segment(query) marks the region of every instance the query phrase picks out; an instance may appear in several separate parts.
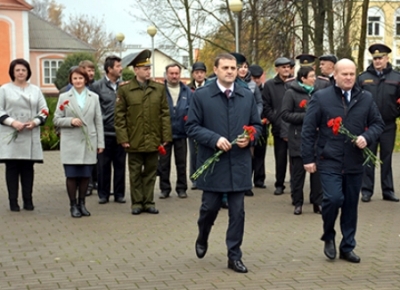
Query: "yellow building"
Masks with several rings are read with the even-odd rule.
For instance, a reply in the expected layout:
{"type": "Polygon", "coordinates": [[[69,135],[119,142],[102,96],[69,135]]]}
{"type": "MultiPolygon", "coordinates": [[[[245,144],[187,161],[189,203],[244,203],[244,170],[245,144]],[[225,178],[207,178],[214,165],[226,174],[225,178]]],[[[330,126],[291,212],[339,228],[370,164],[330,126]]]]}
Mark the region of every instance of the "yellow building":
{"type": "MultiPolygon", "coordinates": [[[[371,63],[372,58],[368,50],[369,46],[374,43],[382,43],[388,46],[392,49],[392,53],[389,56],[392,65],[400,67],[400,0],[370,0],[367,19],[367,31],[366,48],[364,56],[364,69],[371,63]]],[[[357,17],[355,23],[360,23],[361,15],[361,6],[363,1],[357,1],[355,12],[357,17]]],[[[358,45],[353,45],[353,56],[356,60],[358,56],[358,45]]],[[[356,43],[360,32],[361,31],[354,31],[353,38],[356,43]]],[[[355,29],[361,26],[354,25],[355,29]]]]}

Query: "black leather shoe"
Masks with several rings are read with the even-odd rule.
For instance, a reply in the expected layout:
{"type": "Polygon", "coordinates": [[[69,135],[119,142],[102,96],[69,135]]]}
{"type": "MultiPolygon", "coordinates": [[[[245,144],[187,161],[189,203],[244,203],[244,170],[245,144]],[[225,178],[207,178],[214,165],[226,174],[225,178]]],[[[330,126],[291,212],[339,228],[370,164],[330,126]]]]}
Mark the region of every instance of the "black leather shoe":
{"type": "Polygon", "coordinates": [[[249,190],[245,192],[244,195],[247,196],[254,196],[254,194],[252,190],[249,190]]]}
{"type": "Polygon", "coordinates": [[[317,204],[313,204],[313,209],[314,213],[318,214],[322,214],[322,206],[317,204]]]}
{"type": "Polygon", "coordinates": [[[103,198],[99,198],[99,204],[105,204],[109,202],[107,198],[101,197],[103,198]]]}
{"type": "Polygon", "coordinates": [[[274,190],[274,195],[282,195],[284,192],[284,188],[282,187],[276,187],[275,192],[274,190]]]}
{"type": "Polygon", "coordinates": [[[24,199],[23,202],[23,208],[28,211],[32,211],[34,210],[34,206],[32,200],[33,199],[24,199]]]}
{"type": "Polygon", "coordinates": [[[152,214],[157,214],[160,212],[154,207],[150,207],[146,209],[146,212],[152,214]]]}
{"type": "Polygon", "coordinates": [[[75,204],[71,206],[70,209],[71,216],[74,218],[80,218],[82,215],[79,209],[77,204],[75,204]]]}
{"type": "Polygon", "coordinates": [[[142,210],[141,208],[134,208],[134,210],[133,208],[131,212],[132,214],[133,215],[137,215],[141,214],[142,210]]]}
{"type": "Polygon", "coordinates": [[[17,200],[15,199],[13,199],[9,201],[10,207],[10,211],[17,212],[21,211],[20,210],[20,207],[17,200]]]}
{"type": "Polygon", "coordinates": [[[82,216],[89,216],[91,215],[89,211],[87,209],[85,205],[85,200],[83,199],[79,199],[78,209],[80,210],[82,216]]]}
{"type": "Polygon", "coordinates": [[[221,206],[221,208],[228,209],[228,202],[226,201],[222,201],[221,206]]]}
{"type": "Polygon", "coordinates": [[[242,262],[241,260],[228,260],[228,268],[234,270],[235,272],[242,273],[247,273],[248,271],[246,267],[242,262]]]}
{"type": "Polygon", "coordinates": [[[325,241],[324,252],[324,253],[328,258],[332,260],[336,258],[336,251],[335,242],[332,240],[328,241],[325,241]]]}
{"type": "Polygon", "coordinates": [[[399,198],[396,197],[394,193],[391,194],[383,195],[383,200],[390,201],[399,202],[399,198]]]}
{"type": "Polygon", "coordinates": [[[207,243],[204,244],[206,245],[203,245],[196,240],[195,247],[196,254],[199,259],[203,258],[206,254],[208,247],[207,243]]]}
{"type": "Polygon", "coordinates": [[[268,187],[264,184],[254,184],[254,187],[259,188],[265,188],[268,187]]]}
{"type": "Polygon", "coordinates": [[[126,203],[126,199],[123,197],[117,197],[119,198],[115,198],[114,201],[114,202],[119,203],[126,203]]]}
{"type": "Polygon", "coordinates": [[[296,206],[294,210],[294,215],[301,215],[302,213],[302,206],[296,206]]]}
{"type": "Polygon", "coordinates": [[[159,198],[161,199],[165,199],[169,197],[170,193],[165,191],[161,191],[159,198]]]}
{"type": "Polygon", "coordinates": [[[339,258],[347,261],[353,263],[360,263],[360,257],[356,255],[353,251],[346,253],[340,252],[340,254],[339,258]]]}
{"type": "Polygon", "coordinates": [[[371,196],[367,195],[362,195],[361,200],[363,202],[370,202],[371,200],[371,196]]]}
{"type": "Polygon", "coordinates": [[[184,191],[180,191],[178,192],[177,193],[178,197],[181,198],[187,198],[187,193],[184,191]]]}

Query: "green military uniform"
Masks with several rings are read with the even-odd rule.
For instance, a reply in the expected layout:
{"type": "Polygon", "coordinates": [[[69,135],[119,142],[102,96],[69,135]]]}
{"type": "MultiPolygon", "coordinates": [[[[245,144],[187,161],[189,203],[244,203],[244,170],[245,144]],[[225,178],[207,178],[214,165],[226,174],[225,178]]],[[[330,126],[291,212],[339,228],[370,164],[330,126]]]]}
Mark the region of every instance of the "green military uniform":
{"type": "MultiPolygon", "coordinates": [[[[150,208],[154,210],[154,189],[158,160],[158,146],[164,143],[172,141],[172,135],[169,110],[164,85],[150,80],[145,83],[139,83],[136,78],[119,86],[117,99],[115,109],[115,127],[117,140],[118,144],[129,143],[129,147],[124,149],[128,152],[128,161],[129,167],[132,210],[139,209],[147,212],[150,208]]],[[[137,55],[130,64],[137,66],[148,66],[149,51],[145,50],[137,55]],[[145,62],[140,60],[144,52],[147,57],[145,62]]],[[[133,214],[137,214],[142,211],[132,211],[133,214]]]]}

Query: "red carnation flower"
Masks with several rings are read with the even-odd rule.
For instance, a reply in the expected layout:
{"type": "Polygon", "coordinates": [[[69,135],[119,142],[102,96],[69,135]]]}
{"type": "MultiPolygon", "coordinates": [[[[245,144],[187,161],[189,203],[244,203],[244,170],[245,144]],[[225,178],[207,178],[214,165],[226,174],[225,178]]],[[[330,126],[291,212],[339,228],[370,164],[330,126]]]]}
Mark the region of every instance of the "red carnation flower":
{"type": "Polygon", "coordinates": [[[307,100],[305,99],[304,99],[299,103],[299,107],[302,108],[306,108],[307,104],[307,100]]]}
{"type": "Polygon", "coordinates": [[[158,151],[160,155],[166,155],[167,152],[166,151],[165,147],[163,145],[159,145],[158,147],[158,151]]]}

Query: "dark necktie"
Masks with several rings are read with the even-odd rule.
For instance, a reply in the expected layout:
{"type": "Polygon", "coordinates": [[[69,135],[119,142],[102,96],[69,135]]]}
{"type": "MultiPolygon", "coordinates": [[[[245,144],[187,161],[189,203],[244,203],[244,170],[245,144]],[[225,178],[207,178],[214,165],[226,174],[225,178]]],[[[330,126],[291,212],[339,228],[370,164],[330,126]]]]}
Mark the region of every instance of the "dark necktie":
{"type": "Polygon", "coordinates": [[[227,98],[229,99],[231,92],[231,90],[227,89],[228,90],[224,90],[226,91],[224,92],[227,98]]]}
{"type": "Polygon", "coordinates": [[[348,98],[349,94],[346,90],[343,94],[344,97],[347,104],[349,104],[349,99],[348,98]]]}

